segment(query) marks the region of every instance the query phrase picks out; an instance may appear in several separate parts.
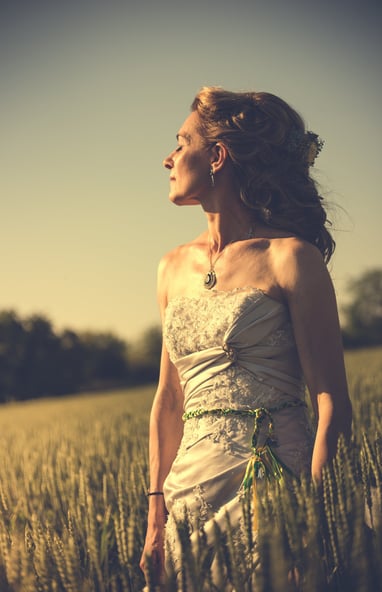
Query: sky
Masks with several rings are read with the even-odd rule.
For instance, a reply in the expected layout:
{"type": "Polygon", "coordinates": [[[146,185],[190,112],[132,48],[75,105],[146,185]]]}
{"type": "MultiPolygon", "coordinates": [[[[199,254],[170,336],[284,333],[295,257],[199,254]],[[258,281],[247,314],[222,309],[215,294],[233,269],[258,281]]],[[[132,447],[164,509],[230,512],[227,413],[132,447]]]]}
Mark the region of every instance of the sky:
{"type": "Polygon", "coordinates": [[[176,207],[168,201],[168,172],[163,167],[163,159],[174,147],[176,133],[189,112],[191,102],[202,85],[218,85],[231,90],[261,90],[280,95],[302,114],[308,126],[326,141],[316,164],[314,175],[327,201],[337,204],[332,216],[337,249],[329,268],[335,286],[340,310],[347,303],[349,281],[370,269],[382,266],[382,202],[380,194],[381,100],[381,9],[376,1],[237,0],[228,4],[215,0],[185,2],[70,0],[0,0],[0,232],[1,310],[12,309],[22,316],[44,313],[57,329],[109,331],[130,342],[160,322],[156,296],[156,276],[159,259],[170,249],[193,238],[205,229],[205,216],[199,207],[176,207]]]}

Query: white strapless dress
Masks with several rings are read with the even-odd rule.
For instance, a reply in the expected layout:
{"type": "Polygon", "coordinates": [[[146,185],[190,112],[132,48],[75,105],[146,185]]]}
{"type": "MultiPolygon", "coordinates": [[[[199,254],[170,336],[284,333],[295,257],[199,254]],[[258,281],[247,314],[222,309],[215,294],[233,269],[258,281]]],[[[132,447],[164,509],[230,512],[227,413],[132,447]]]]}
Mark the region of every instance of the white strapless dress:
{"type": "MultiPolygon", "coordinates": [[[[285,409],[285,402],[304,401],[305,389],[288,308],[258,289],[247,288],[228,291],[206,290],[195,297],[181,296],[170,301],[166,310],[164,328],[164,339],[171,359],[178,371],[185,398],[184,409],[189,416],[201,409],[234,409],[251,410],[261,407],[282,409],[273,413],[275,444],[272,449],[279,460],[296,476],[310,470],[313,437],[305,405],[285,409]]],[[[179,546],[175,520],[183,518],[186,507],[191,524],[204,526],[207,533],[214,520],[224,529],[227,511],[233,526],[239,528],[242,513],[241,486],[246,467],[251,455],[251,439],[253,431],[253,417],[233,415],[211,415],[206,414],[185,420],[183,437],[175,459],[164,484],[165,501],[169,514],[166,530],[166,549],[174,565],[180,569],[179,546]]],[[[259,441],[267,439],[267,428],[261,428],[259,441]]]]}

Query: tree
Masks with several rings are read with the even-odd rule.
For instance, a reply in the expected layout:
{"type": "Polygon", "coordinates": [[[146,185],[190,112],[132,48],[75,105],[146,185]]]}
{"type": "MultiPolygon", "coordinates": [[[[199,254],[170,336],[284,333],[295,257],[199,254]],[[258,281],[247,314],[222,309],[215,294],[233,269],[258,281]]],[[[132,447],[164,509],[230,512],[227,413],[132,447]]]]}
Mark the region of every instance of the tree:
{"type": "Polygon", "coordinates": [[[140,339],[134,345],[131,350],[130,355],[131,364],[134,371],[134,381],[141,383],[154,382],[158,379],[162,344],[162,332],[160,327],[155,326],[146,330],[140,339]]]}
{"type": "Polygon", "coordinates": [[[0,312],[0,401],[21,400],[38,397],[60,395],[98,387],[112,387],[127,384],[129,377],[129,368],[126,343],[110,333],[102,333],[88,332],[78,336],[74,331],[67,329],[60,334],[56,333],[49,319],[42,315],[32,315],[22,320],[13,310],[0,312]]]}
{"type": "Polygon", "coordinates": [[[0,402],[12,400],[24,400],[37,397],[62,395],[86,389],[122,387],[128,384],[149,383],[158,379],[162,340],[161,329],[157,327],[149,328],[132,348],[123,340],[108,332],[100,333],[91,331],[78,334],[69,328],[57,333],[49,319],[42,314],[35,314],[21,319],[15,311],[0,311],[0,402]]]}
{"type": "Polygon", "coordinates": [[[107,384],[126,383],[128,378],[129,372],[126,343],[122,340],[110,333],[101,333],[88,331],[79,336],[80,337],[85,356],[84,375],[85,384],[96,387],[107,384]]]}
{"type": "Polygon", "coordinates": [[[375,345],[382,345],[382,269],[374,269],[365,272],[357,279],[351,281],[349,285],[349,291],[352,296],[352,300],[344,309],[346,317],[346,321],[344,333],[344,345],[352,347],[375,345]]]}
{"type": "Polygon", "coordinates": [[[35,314],[27,318],[23,323],[25,337],[24,338],[23,356],[20,362],[17,374],[14,380],[14,391],[18,399],[26,399],[41,396],[51,395],[57,393],[57,385],[59,378],[60,354],[60,340],[54,332],[52,325],[49,319],[42,315],[35,314]]]}
{"type": "Polygon", "coordinates": [[[86,353],[85,348],[79,336],[73,330],[65,329],[60,336],[60,370],[58,374],[59,379],[57,387],[57,394],[73,393],[79,390],[85,386],[85,363],[86,353]]]}
{"type": "Polygon", "coordinates": [[[0,400],[5,401],[13,398],[15,394],[15,383],[21,363],[24,357],[26,334],[23,323],[14,310],[0,311],[0,400]]]}

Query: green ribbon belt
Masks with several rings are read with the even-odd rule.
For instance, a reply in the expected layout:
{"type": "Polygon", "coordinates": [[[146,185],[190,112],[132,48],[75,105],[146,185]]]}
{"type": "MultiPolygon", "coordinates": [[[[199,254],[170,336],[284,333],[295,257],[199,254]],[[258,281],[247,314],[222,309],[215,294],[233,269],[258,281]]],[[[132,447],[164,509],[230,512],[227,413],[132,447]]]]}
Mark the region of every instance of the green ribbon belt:
{"type": "Polygon", "coordinates": [[[242,483],[244,490],[249,490],[256,485],[256,479],[278,480],[282,478],[285,471],[290,472],[288,468],[280,461],[272,450],[271,446],[277,444],[274,435],[274,427],[272,413],[288,408],[306,406],[304,401],[298,399],[286,401],[278,406],[269,408],[261,407],[254,409],[216,408],[211,409],[199,408],[195,410],[184,413],[182,417],[183,421],[208,415],[222,417],[229,415],[254,418],[254,427],[251,442],[251,447],[252,455],[247,465],[246,471],[242,483]],[[257,443],[260,429],[265,419],[268,419],[268,434],[264,445],[259,447],[257,443]]]}

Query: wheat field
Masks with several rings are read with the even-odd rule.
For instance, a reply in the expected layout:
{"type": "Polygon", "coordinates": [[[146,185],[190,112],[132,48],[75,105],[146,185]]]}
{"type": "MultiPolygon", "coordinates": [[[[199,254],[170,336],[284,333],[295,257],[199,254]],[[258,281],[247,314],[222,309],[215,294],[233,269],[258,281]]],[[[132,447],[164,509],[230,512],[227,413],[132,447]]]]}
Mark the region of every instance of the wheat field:
{"type": "MultiPolygon", "coordinates": [[[[148,415],[154,391],[153,386],[117,392],[102,393],[7,404],[0,407],[0,592],[139,592],[145,585],[138,565],[144,539],[146,514],[148,415]]],[[[346,358],[350,390],[354,409],[354,437],[350,451],[341,446],[332,469],[327,471],[321,496],[307,482],[292,490],[280,487],[260,501],[260,525],[255,557],[260,557],[260,566],[255,570],[241,559],[229,533],[225,539],[217,532],[216,549],[222,578],[238,592],[315,592],[336,591],[357,592],[382,590],[382,386],[382,349],[348,352],[346,358]]],[[[180,523],[184,562],[191,570],[196,591],[214,591],[201,538],[197,554],[192,552],[180,523]]],[[[185,588],[185,583],[177,583],[170,577],[166,588],[171,592],[185,588]]],[[[249,520],[247,545],[252,545],[249,520]]]]}

